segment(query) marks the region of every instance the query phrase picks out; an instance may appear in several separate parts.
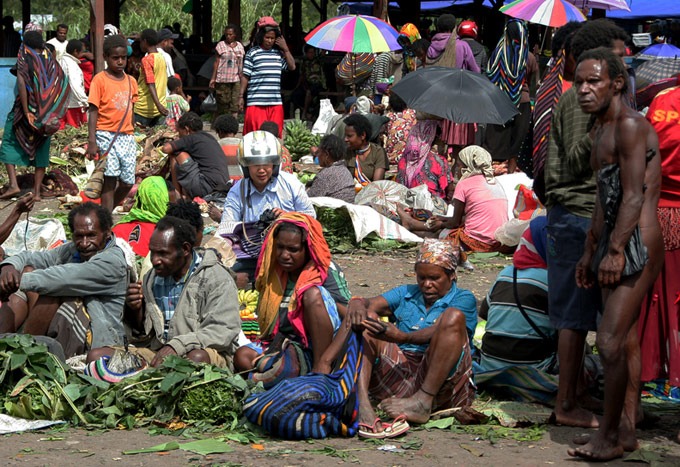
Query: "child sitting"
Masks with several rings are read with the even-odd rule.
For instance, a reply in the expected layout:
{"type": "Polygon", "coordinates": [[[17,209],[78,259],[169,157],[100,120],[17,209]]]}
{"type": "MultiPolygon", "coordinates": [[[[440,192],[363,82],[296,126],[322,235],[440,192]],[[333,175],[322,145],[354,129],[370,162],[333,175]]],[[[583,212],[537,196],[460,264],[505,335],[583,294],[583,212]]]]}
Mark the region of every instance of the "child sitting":
{"type": "Polygon", "coordinates": [[[168,111],[165,122],[167,126],[174,128],[177,121],[183,114],[190,110],[190,103],[191,97],[186,97],[183,91],[181,80],[175,77],[169,77],[167,85],[168,86],[169,94],[166,99],[166,104],[168,111]]]}

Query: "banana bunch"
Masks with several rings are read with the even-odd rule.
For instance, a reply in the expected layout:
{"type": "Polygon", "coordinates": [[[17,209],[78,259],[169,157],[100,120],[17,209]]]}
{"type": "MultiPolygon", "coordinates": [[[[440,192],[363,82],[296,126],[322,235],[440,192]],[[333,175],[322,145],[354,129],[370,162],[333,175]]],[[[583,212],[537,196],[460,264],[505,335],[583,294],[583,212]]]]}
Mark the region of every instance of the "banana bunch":
{"type": "Polygon", "coordinates": [[[311,146],[317,146],[320,140],[319,136],[312,134],[305,122],[296,119],[288,122],[284,127],[285,131],[284,146],[288,149],[291,154],[293,161],[298,161],[302,156],[309,155],[311,146]]]}
{"type": "Polygon", "coordinates": [[[238,290],[239,309],[240,317],[243,319],[256,319],[256,314],[255,314],[258,302],[259,294],[256,290],[238,290]]]}

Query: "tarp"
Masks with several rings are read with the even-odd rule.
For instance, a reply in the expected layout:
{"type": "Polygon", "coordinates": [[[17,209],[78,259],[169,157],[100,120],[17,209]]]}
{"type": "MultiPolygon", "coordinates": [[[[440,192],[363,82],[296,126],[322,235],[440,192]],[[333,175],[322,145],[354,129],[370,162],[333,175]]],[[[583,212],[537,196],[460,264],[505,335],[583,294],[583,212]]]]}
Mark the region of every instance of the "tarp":
{"type": "Polygon", "coordinates": [[[680,18],[680,0],[627,0],[631,10],[630,12],[622,11],[606,11],[606,17],[614,19],[624,19],[629,20],[646,18],[651,19],[680,18]]]}
{"type": "MultiPolygon", "coordinates": [[[[421,11],[426,11],[444,9],[456,6],[471,4],[475,1],[473,0],[448,0],[444,1],[421,1],[421,11]]],[[[370,15],[372,14],[373,2],[345,2],[341,5],[348,7],[350,14],[359,14],[370,15]]],[[[399,9],[399,4],[395,1],[393,1],[388,4],[389,9],[399,9]]]]}

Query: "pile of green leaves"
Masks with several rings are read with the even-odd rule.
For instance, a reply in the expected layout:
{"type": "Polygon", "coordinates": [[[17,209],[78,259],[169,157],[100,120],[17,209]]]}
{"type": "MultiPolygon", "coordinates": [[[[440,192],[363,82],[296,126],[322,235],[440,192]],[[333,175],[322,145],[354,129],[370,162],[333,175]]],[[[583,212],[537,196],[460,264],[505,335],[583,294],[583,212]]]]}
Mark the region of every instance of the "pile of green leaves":
{"type": "Polygon", "coordinates": [[[372,233],[367,236],[360,242],[356,242],[356,238],[351,217],[346,209],[338,209],[332,208],[315,206],[317,218],[323,228],[324,236],[332,253],[347,253],[357,249],[362,249],[373,252],[377,252],[392,251],[398,249],[409,249],[414,247],[414,244],[401,242],[394,240],[388,240],[380,238],[377,234],[372,233]]]}
{"type": "Polygon", "coordinates": [[[227,370],[208,365],[198,365],[177,356],[170,356],[157,368],[150,368],[114,384],[97,380],[66,368],[44,347],[25,334],[0,339],[0,401],[9,415],[30,419],[63,419],[75,424],[130,428],[156,422],[168,422],[178,417],[185,422],[197,422],[231,425],[231,429],[236,428],[241,414],[241,400],[250,393],[246,381],[227,370]]]}

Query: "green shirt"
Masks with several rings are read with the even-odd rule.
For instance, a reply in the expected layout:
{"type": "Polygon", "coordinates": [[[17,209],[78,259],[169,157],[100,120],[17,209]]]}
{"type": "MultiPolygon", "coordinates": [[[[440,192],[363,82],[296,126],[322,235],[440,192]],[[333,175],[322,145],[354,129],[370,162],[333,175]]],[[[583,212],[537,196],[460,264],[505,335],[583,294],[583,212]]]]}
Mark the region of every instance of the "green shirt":
{"type": "Polygon", "coordinates": [[[591,117],[580,110],[575,89],[573,87],[562,95],[553,114],[549,140],[548,155],[545,168],[545,177],[547,204],[548,208],[557,204],[561,205],[574,215],[585,217],[591,217],[594,208],[596,187],[595,182],[595,175],[590,164],[592,141],[587,132],[587,128],[591,117]]]}

